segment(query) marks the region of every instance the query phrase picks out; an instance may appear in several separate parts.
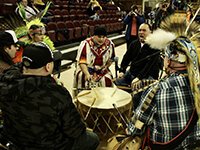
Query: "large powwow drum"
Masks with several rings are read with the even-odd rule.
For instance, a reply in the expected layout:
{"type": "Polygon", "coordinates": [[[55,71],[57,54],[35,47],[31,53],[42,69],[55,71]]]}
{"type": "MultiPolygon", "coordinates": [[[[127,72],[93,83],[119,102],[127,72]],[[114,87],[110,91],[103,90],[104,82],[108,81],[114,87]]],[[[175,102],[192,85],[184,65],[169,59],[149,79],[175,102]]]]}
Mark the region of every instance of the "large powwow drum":
{"type": "Polygon", "coordinates": [[[98,87],[91,90],[85,90],[79,93],[77,97],[77,106],[80,113],[89,128],[93,129],[93,131],[97,133],[101,136],[108,136],[124,132],[124,131],[126,127],[125,122],[128,122],[130,119],[132,111],[132,98],[130,94],[124,91],[117,88],[103,87],[98,87]]]}

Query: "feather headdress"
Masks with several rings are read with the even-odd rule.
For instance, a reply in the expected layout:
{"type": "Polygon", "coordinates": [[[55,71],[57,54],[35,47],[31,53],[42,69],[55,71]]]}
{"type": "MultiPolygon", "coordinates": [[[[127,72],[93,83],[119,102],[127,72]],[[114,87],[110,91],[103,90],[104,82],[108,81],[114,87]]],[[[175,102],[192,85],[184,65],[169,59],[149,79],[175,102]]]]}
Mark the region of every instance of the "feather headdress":
{"type": "MultiPolygon", "coordinates": [[[[44,27],[45,27],[45,24],[42,23],[41,20],[46,13],[47,13],[48,9],[50,6],[52,2],[47,2],[45,9],[43,10],[38,14],[30,18],[32,19],[28,20],[24,17],[21,17],[15,13],[12,14],[5,17],[6,18],[1,19],[0,26],[0,31],[9,30],[14,30],[18,39],[26,44],[32,43],[31,42],[28,36],[29,32],[29,28],[33,25],[38,25],[44,27]]],[[[42,41],[44,42],[50,46],[53,51],[55,48],[53,43],[50,39],[49,37],[45,36],[44,40],[42,41]]],[[[21,10],[23,15],[23,9],[20,5],[20,12],[21,10]]]]}
{"type": "Polygon", "coordinates": [[[195,106],[199,117],[200,119],[200,74],[199,70],[200,58],[199,60],[200,54],[200,25],[192,21],[191,21],[189,25],[186,24],[185,18],[177,17],[174,15],[167,17],[164,21],[162,21],[160,28],[155,31],[150,35],[147,37],[146,41],[151,47],[159,49],[163,51],[165,51],[165,55],[171,59],[180,63],[182,63],[186,64],[191,89],[193,93],[195,102],[195,106]],[[174,51],[176,51],[176,54],[174,54],[174,51]]]}

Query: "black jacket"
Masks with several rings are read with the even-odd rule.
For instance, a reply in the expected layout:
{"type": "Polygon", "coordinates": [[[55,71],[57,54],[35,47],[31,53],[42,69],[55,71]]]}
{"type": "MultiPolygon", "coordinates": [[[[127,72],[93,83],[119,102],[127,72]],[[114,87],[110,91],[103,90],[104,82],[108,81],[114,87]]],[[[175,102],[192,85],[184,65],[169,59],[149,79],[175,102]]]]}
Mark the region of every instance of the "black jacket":
{"type": "Polygon", "coordinates": [[[128,50],[127,51],[124,56],[121,63],[121,72],[125,72],[130,63],[130,70],[132,75],[139,78],[140,79],[148,78],[150,76],[154,78],[154,79],[158,79],[159,74],[159,70],[162,69],[162,60],[160,56],[160,51],[155,49],[150,48],[150,46],[146,44],[145,43],[141,49],[141,43],[138,41],[140,40],[136,40],[131,43],[128,50]]]}
{"type": "Polygon", "coordinates": [[[68,91],[63,87],[57,84],[54,79],[50,76],[28,76],[22,75],[18,68],[12,68],[5,72],[5,74],[0,76],[0,106],[3,113],[4,121],[3,136],[17,146],[19,150],[65,150],[70,149],[74,139],[81,135],[85,130],[85,126],[82,120],[73,103],[70,95],[68,91]]]}

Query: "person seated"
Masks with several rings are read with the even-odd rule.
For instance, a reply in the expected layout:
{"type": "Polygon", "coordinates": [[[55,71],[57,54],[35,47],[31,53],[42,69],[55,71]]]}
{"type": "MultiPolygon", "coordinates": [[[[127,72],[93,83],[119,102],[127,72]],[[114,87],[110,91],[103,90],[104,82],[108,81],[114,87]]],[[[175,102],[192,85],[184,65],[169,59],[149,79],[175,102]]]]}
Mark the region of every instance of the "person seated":
{"type": "Polygon", "coordinates": [[[19,38],[20,41],[24,43],[24,45],[17,51],[16,56],[13,60],[15,61],[13,62],[21,62],[22,60],[22,55],[24,47],[25,47],[29,44],[36,42],[42,42],[42,41],[48,44],[53,51],[55,48],[53,43],[48,36],[45,35],[45,28],[43,24],[41,23],[37,23],[39,24],[32,24],[28,29],[28,27],[27,25],[28,30],[27,28],[27,32],[26,34],[28,35],[25,35],[21,38],[19,38]]]}
{"type": "Polygon", "coordinates": [[[90,0],[89,4],[88,2],[87,11],[88,15],[91,16],[95,15],[96,12],[102,10],[102,8],[98,1],[96,0],[90,0]]]}
{"type": "Polygon", "coordinates": [[[99,17],[100,10],[96,10],[94,15],[90,16],[90,19],[95,20],[100,20],[100,15],[99,17]]]}
{"type": "Polygon", "coordinates": [[[158,79],[159,75],[159,70],[162,69],[162,60],[160,56],[160,51],[156,49],[153,49],[147,44],[145,42],[146,37],[151,33],[151,28],[149,24],[145,23],[144,23],[140,25],[138,33],[138,39],[130,44],[130,46],[123,57],[120,68],[118,77],[115,81],[116,86],[126,86],[131,87],[131,84],[143,79],[158,79]],[[129,66],[130,63],[130,69],[126,71],[126,70],[129,66]]]}
{"type": "Polygon", "coordinates": [[[24,50],[22,61],[22,67],[12,67],[3,74],[0,78],[0,103],[2,110],[4,122],[3,127],[2,136],[9,141],[11,149],[20,150],[72,150],[96,150],[100,140],[96,134],[86,129],[86,127],[81,117],[72,101],[72,99],[67,89],[61,85],[57,83],[55,79],[52,75],[55,60],[59,59],[43,41],[28,45],[24,50]]]}
{"type": "Polygon", "coordinates": [[[29,29],[29,33],[28,34],[31,41],[32,42],[40,42],[44,40],[45,33],[46,31],[45,32],[45,27],[40,25],[32,24],[34,25],[31,25],[29,29]]]}
{"type": "Polygon", "coordinates": [[[75,73],[74,83],[74,87],[78,89],[91,88],[92,85],[95,86],[111,87],[114,85],[112,81],[113,77],[111,72],[109,69],[110,66],[114,60],[115,55],[114,46],[113,42],[106,37],[107,33],[105,28],[100,26],[97,26],[94,31],[94,35],[81,42],[81,43],[78,50],[76,58],[77,62],[77,67],[75,73]]]}
{"type": "MultiPolygon", "coordinates": [[[[146,142],[145,149],[166,150],[196,150],[200,148],[200,126],[198,120],[198,115],[200,115],[200,107],[199,103],[200,97],[200,91],[199,86],[200,82],[199,73],[199,66],[197,54],[197,48],[200,43],[195,41],[195,35],[190,40],[189,36],[185,38],[185,31],[182,35],[184,36],[175,36],[180,34],[180,30],[184,22],[177,24],[176,21],[177,28],[175,28],[179,34],[175,34],[175,33],[169,30],[161,32],[151,37],[156,39],[158,35],[159,37],[161,34],[163,38],[168,39],[165,46],[165,44],[162,46],[165,47],[164,61],[164,66],[167,76],[161,80],[144,91],[141,98],[141,102],[129,124],[127,131],[127,134],[134,137],[143,135],[146,130],[146,139],[148,139],[146,142]]],[[[160,45],[152,40],[151,40],[150,45],[160,45]]],[[[193,31],[194,34],[198,32],[193,31]]]]}
{"type": "Polygon", "coordinates": [[[46,31],[45,26],[42,22],[37,22],[37,21],[36,19],[36,23],[32,22],[28,25],[27,24],[28,28],[28,40],[25,42],[29,44],[31,43],[38,42],[44,42],[53,50],[55,50],[54,44],[52,40],[49,38],[50,37],[46,35],[46,31]]]}
{"type": "Polygon", "coordinates": [[[45,3],[41,0],[29,0],[29,6],[34,9],[35,12],[38,13],[44,9],[45,3]]]}
{"type": "Polygon", "coordinates": [[[36,15],[38,14],[36,13],[38,12],[34,11],[34,9],[29,6],[28,5],[28,1],[26,0],[19,0],[18,3],[17,8],[15,10],[16,14],[17,14],[22,18],[26,20],[28,20],[32,17],[36,15]]]}

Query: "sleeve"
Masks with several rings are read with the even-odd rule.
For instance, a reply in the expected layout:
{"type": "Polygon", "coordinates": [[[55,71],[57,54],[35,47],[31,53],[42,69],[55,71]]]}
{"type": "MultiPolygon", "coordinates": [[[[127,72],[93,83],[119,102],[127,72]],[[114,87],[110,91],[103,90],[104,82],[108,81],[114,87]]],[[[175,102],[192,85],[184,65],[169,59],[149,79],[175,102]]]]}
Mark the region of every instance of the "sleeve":
{"type": "Polygon", "coordinates": [[[76,60],[79,64],[84,63],[86,64],[87,62],[87,55],[86,51],[87,43],[86,41],[82,41],[78,49],[77,53],[76,60]]]}
{"type": "Polygon", "coordinates": [[[115,57],[116,56],[115,53],[115,46],[113,42],[111,41],[112,52],[111,59],[113,62],[115,57]]]}
{"type": "Polygon", "coordinates": [[[142,16],[138,15],[136,16],[137,22],[137,30],[141,24],[145,23],[145,18],[142,16]]]}
{"type": "Polygon", "coordinates": [[[143,94],[141,98],[141,102],[135,112],[135,114],[132,119],[133,121],[133,123],[130,122],[128,126],[128,130],[129,134],[133,136],[142,135],[144,132],[147,126],[148,126],[153,123],[154,116],[156,112],[155,98],[154,97],[151,103],[150,103],[148,108],[144,111],[143,112],[144,108],[145,103],[146,104],[145,102],[146,98],[151,90],[153,89],[151,88],[147,89],[147,90],[143,92],[143,94]],[[137,122],[143,123],[144,124],[142,128],[143,129],[139,129],[136,124],[137,124],[137,122]]]}
{"type": "Polygon", "coordinates": [[[120,72],[124,72],[125,73],[127,68],[130,63],[134,58],[135,55],[136,57],[136,54],[134,54],[134,49],[136,48],[135,43],[136,45],[136,42],[132,42],[129,47],[124,56],[123,57],[121,64],[120,72]]]}
{"type": "Polygon", "coordinates": [[[80,135],[86,131],[86,129],[85,125],[82,120],[80,115],[75,106],[72,102],[72,99],[68,91],[66,89],[66,93],[65,91],[67,98],[67,105],[65,106],[61,116],[63,124],[62,122],[62,129],[64,133],[65,134],[69,137],[76,138],[80,136],[80,135]]]}
{"type": "Polygon", "coordinates": [[[125,23],[123,24],[129,24],[132,20],[132,16],[128,15],[126,15],[123,22],[125,23]]]}

